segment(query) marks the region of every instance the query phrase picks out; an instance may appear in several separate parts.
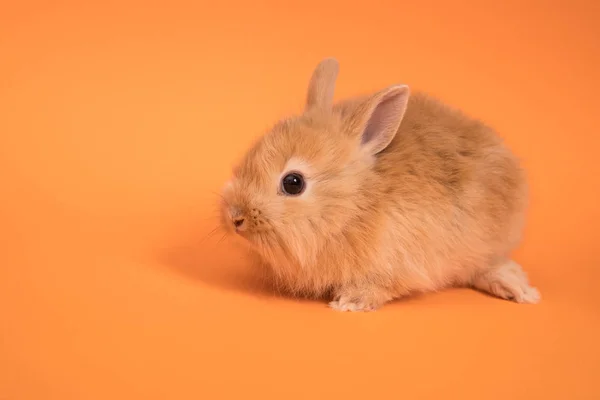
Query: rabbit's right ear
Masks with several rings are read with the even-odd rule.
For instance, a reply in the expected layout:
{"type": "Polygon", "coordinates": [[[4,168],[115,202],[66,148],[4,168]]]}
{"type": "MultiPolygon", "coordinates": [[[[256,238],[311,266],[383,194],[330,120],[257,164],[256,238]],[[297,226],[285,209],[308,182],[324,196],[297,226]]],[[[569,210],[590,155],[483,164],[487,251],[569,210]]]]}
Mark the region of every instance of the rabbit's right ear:
{"type": "Polygon", "coordinates": [[[351,135],[360,139],[360,145],[363,151],[371,155],[377,154],[386,148],[392,141],[397,133],[406,111],[410,94],[410,88],[406,85],[393,85],[374,94],[360,105],[346,121],[346,129],[351,135]]]}
{"type": "Polygon", "coordinates": [[[313,72],[309,85],[305,109],[306,111],[317,108],[326,110],[332,107],[335,85],[339,70],[339,64],[335,58],[327,58],[320,62],[313,72]]]}

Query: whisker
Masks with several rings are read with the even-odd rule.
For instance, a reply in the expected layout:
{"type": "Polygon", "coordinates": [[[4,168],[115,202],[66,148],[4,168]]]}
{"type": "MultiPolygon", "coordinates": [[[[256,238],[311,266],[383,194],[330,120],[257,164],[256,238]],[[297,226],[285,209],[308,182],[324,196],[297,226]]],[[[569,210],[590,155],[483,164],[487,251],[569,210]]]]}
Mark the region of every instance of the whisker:
{"type": "Polygon", "coordinates": [[[217,247],[227,236],[227,232],[225,232],[225,233],[219,240],[216,244],[217,247]]]}
{"type": "Polygon", "coordinates": [[[200,240],[199,244],[203,243],[205,241],[214,235],[221,227],[218,225],[212,230],[201,240],[200,240]]]}
{"type": "Polygon", "coordinates": [[[210,192],[217,196],[221,198],[225,203],[227,206],[231,206],[229,204],[223,195],[217,192],[213,191],[210,192]]]}

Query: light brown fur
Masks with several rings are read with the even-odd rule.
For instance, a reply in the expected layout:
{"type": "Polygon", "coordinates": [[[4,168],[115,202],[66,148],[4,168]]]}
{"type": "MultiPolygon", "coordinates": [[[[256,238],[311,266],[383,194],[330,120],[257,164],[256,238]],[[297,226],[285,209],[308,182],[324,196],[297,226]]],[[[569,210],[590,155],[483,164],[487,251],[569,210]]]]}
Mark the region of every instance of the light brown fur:
{"type": "Polygon", "coordinates": [[[510,258],[510,253],[520,242],[527,204],[527,186],[525,176],[517,160],[492,129],[424,94],[409,94],[407,86],[392,86],[372,95],[351,99],[332,106],[333,90],[337,73],[337,61],[329,59],[319,64],[311,79],[305,113],[280,122],[251,147],[234,172],[232,179],[223,191],[222,224],[229,232],[235,232],[258,253],[279,286],[297,295],[316,296],[332,293],[332,308],[344,311],[372,311],[390,300],[418,292],[434,291],[452,286],[469,286],[504,298],[533,303],[539,301],[539,292],[529,286],[525,273],[510,258]],[[283,196],[279,190],[281,176],[290,169],[303,172],[308,184],[306,191],[298,197],[283,196]],[[242,217],[245,223],[236,230],[231,222],[242,217]]]}

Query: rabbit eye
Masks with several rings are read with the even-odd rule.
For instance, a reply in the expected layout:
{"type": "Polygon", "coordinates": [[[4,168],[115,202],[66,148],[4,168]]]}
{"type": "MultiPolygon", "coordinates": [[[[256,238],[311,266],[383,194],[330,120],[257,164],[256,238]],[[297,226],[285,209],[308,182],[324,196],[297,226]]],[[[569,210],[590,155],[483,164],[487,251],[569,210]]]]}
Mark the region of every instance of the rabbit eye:
{"type": "Polygon", "coordinates": [[[281,187],[284,194],[294,196],[300,195],[304,191],[305,185],[304,179],[302,175],[294,172],[295,173],[290,173],[284,176],[281,182],[281,187]]]}

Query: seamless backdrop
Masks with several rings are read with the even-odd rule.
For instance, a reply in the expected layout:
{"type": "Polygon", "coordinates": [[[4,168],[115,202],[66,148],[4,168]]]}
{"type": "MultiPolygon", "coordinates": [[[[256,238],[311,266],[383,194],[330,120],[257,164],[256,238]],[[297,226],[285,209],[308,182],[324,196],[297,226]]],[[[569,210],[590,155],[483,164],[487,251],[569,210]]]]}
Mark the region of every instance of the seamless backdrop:
{"type": "Polygon", "coordinates": [[[598,240],[600,44],[600,6],[595,1],[321,1],[114,1],[78,2],[28,1],[0,3],[0,400],[98,399],[388,399],[600,399],[600,281],[598,240]],[[279,117],[301,110],[311,69],[326,56],[336,56],[341,64],[337,98],[372,91],[394,83],[406,83],[459,107],[497,128],[528,168],[532,189],[532,200],[525,241],[514,257],[525,267],[544,298],[538,306],[515,305],[468,290],[453,290],[396,302],[372,314],[343,314],[330,311],[324,303],[285,299],[261,290],[242,254],[218,234],[206,238],[216,225],[216,193],[247,145],[279,117]]]}

